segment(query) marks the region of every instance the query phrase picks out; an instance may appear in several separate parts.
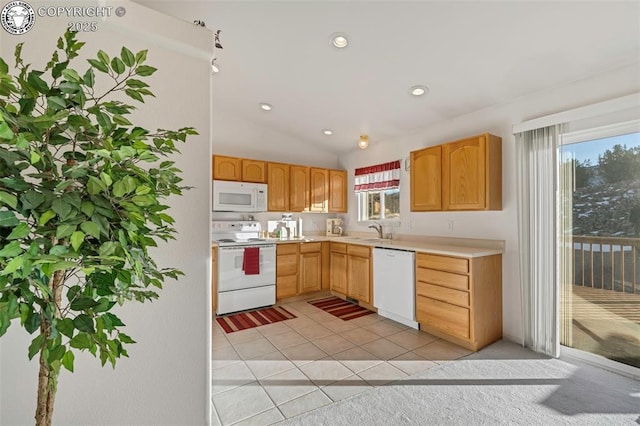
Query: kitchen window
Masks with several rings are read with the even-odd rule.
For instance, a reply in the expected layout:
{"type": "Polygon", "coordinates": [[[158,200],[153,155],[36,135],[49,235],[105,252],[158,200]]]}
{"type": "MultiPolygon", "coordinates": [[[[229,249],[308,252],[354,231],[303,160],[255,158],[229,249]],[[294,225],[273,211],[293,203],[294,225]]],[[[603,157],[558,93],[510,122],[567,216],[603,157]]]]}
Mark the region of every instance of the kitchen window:
{"type": "Polygon", "coordinates": [[[355,169],[355,181],[354,192],[356,193],[358,202],[358,221],[399,220],[400,214],[400,192],[399,187],[400,165],[400,160],[367,167],[355,169]]]}

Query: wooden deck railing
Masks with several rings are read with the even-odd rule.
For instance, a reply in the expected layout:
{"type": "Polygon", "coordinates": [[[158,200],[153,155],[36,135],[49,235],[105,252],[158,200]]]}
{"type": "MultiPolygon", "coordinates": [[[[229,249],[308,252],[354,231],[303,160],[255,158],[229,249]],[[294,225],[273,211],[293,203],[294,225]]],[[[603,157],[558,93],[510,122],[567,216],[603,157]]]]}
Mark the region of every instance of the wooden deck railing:
{"type": "Polygon", "coordinates": [[[574,256],[574,267],[573,284],[581,286],[626,293],[640,294],[640,285],[637,281],[640,277],[638,253],[640,246],[640,238],[593,237],[587,236],[573,236],[574,256]]]}

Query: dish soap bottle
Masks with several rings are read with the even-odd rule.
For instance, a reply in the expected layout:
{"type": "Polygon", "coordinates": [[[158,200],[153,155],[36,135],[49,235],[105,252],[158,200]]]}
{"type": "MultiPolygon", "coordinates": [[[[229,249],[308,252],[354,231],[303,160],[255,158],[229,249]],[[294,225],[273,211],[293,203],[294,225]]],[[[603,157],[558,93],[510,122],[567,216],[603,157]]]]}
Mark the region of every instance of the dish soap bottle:
{"type": "Polygon", "coordinates": [[[296,221],[296,233],[295,237],[297,238],[301,238],[303,237],[302,230],[302,219],[299,215],[296,221]]]}

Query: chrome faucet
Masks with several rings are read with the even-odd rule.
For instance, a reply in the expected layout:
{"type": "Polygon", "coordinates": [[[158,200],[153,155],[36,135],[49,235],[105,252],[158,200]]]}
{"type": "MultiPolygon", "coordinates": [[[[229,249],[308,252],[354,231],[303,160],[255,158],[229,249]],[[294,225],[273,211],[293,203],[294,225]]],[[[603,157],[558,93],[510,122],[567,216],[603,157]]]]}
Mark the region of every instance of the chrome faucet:
{"type": "Polygon", "coordinates": [[[383,239],[383,236],[382,225],[378,223],[370,225],[369,224],[368,228],[372,228],[376,230],[378,232],[380,240],[381,239],[383,239]]]}

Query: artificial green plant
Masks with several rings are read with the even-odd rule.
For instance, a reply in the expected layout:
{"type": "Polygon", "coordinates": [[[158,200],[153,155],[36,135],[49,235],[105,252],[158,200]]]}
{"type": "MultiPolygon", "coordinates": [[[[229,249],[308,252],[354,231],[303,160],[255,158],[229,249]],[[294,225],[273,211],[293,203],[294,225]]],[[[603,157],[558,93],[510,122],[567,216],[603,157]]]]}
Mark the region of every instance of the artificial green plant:
{"type": "Polygon", "coordinates": [[[39,376],[37,392],[36,425],[50,425],[59,375],[63,368],[73,373],[75,353],[85,351],[114,366],[118,357],[127,356],[126,346],[135,341],[122,331],[125,323],[116,315],[116,307],[132,300],[143,302],[156,298],[165,279],[181,276],[180,270],[158,268],[148,249],[175,237],[174,220],[168,212],[167,197],[182,194],[180,172],[168,158],[178,153],[176,143],[197,132],[190,128],[151,131],[135,125],[127,118],[136,107],[122,101],[128,97],[140,103],[153,94],[143,80],[157,70],[146,64],[147,50],[135,54],[125,47],[113,58],[101,50],[86,64],[75,58],[83,45],[73,32],[66,32],[58,41],[56,49],[43,71],[36,70],[22,60],[22,42],[16,46],[13,75],[5,59],[0,58],[0,337],[16,322],[34,336],[27,351],[29,359],[39,356],[39,376]]]}

